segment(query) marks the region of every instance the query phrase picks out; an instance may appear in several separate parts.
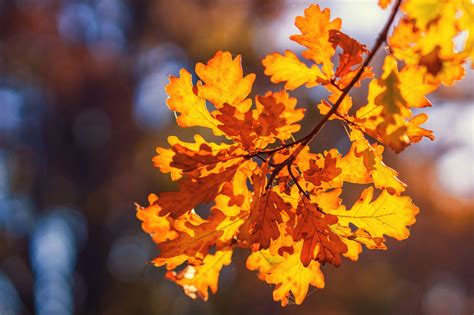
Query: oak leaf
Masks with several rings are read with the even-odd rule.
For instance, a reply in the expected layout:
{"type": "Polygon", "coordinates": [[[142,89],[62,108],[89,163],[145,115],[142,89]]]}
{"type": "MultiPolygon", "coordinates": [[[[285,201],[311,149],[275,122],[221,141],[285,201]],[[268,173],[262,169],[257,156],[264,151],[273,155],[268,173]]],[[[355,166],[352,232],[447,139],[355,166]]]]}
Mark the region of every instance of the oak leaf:
{"type": "Polygon", "coordinates": [[[389,43],[395,57],[405,62],[407,67],[421,67],[426,69],[425,79],[431,84],[436,85],[442,84],[450,86],[465,75],[464,64],[472,52],[472,11],[472,5],[464,1],[434,0],[411,0],[403,2],[402,9],[406,12],[406,16],[401,19],[393,34],[389,39],[389,43]],[[468,33],[464,44],[461,49],[456,48],[453,39],[463,32],[468,33]]]}
{"type": "Polygon", "coordinates": [[[330,10],[326,8],[323,10],[317,5],[312,5],[304,10],[304,16],[298,16],[295,21],[295,24],[301,32],[301,35],[294,35],[289,38],[309,49],[303,51],[303,56],[307,59],[312,60],[317,64],[321,64],[323,73],[329,78],[334,74],[333,65],[331,59],[335,53],[335,49],[329,39],[331,30],[340,30],[342,22],[341,19],[337,18],[331,21],[330,18],[330,10]]]}
{"type": "MultiPolygon", "coordinates": [[[[420,141],[423,136],[433,140],[432,132],[421,128],[415,128],[411,125],[414,123],[411,107],[422,107],[431,104],[425,98],[425,94],[433,91],[429,85],[410,88],[411,84],[416,82],[409,83],[414,76],[412,70],[406,69],[402,77],[399,72],[396,61],[392,56],[386,56],[384,66],[384,72],[381,78],[371,82],[369,86],[368,104],[360,108],[352,121],[370,135],[388,146],[396,152],[400,152],[411,144],[420,141]],[[413,101],[413,106],[407,100],[413,101]],[[408,129],[412,129],[409,135],[408,129]]],[[[418,123],[421,120],[414,120],[418,123]]]]}
{"type": "Polygon", "coordinates": [[[231,180],[232,178],[238,170],[238,163],[217,174],[212,174],[196,179],[188,178],[184,178],[179,181],[179,187],[178,191],[168,192],[163,192],[159,194],[159,198],[156,202],[162,209],[159,215],[165,215],[169,214],[173,217],[176,218],[193,209],[198,205],[210,202],[215,198],[221,189],[224,182],[231,180]]]}
{"type": "Polygon", "coordinates": [[[367,184],[373,182],[375,187],[381,189],[385,189],[393,194],[400,194],[405,191],[406,185],[398,179],[398,173],[384,163],[382,154],[384,150],[383,146],[376,144],[370,144],[361,131],[353,129],[350,134],[350,138],[352,142],[351,148],[347,154],[338,160],[337,166],[341,169],[341,175],[335,179],[358,184],[367,184]]]}
{"type": "Polygon", "coordinates": [[[209,296],[209,288],[212,293],[217,293],[219,274],[223,267],[231,263],[232,250],[217,251],[216,254],[208,254],[201,263],[194,265],[189,265],[179,272],[172,271],[168,271],[166,275],[167,278],[172,281],[183,287],[183,289],[186,295],[194,299],[199,297],[205,301],[207,301],[209,296]]]}
{"type": "Polygon", "coordinates": [[[273,298],[277,301],[281,301],[281,305],[284,306],[294,299],[295,304],[301,304],[306,296],[311,285],[317,288],[324,288],[324,277],[321,271],[319,262],[311,261],[309,266],[305,267],[301,262],[300,258],[302,247],[302,241],[295,244],[295,251],[292,253],[285,252],[282,256],[272,256],[268,250],[264,250],[252,253],[247,260],[247,268],[251,270],[257,270],[259,273],[259,278],[270,284],[276,284],[273,294],[273,298]]]}
{"type": "Polygon", "coordinates": [[[347,247],[340,239],[338,235],[331,231],[329,226],[336,223],[339,219],[335,216],[322,213],[318,206],[310,203],[305,197],[297,208],[298,219],[292,235],[295,242],[303,239],[303,244],[301,252],[301,263],[307,268],[311,261],[316,260],[323,264],[327,262],[337,266],[341,264],[341,255],[347,251],[347,247]]]}
{"type": "Polygon", "coordinates": [[[233,59],[231,53],[219,51],[207,64],[198,63],[195,69],[196,73],[202,82],[197,84],[197,95],[211,102],[215,107],[219,109],[225,104],[229,104],[235,107],[242,112],[247,111],[251,105],[251,100],[247,98],[252,89],[255,78],[255,74],[249,74],[243,78],[243,72],[241,64],[241,57],[239,56],[233,59]]]}
{"type": "Polygon", "coordinates": [[[170,109],[180,114],[176,119],[179,126],[184,127],[190,127],[197,126],[206,127],[212,130],[217,134],[220,134],[217,128],[217,122],[214,117],[213,118],[206,106],[206,100],[196,95],[193,90],[192,76],[187,70],[183,69],[180,72],[180,77],[170,77],[170,83],[166,86],[165,90],[169,96],[167,104],[170,109]]]}
{"type": "Polygon", "coordinates": [[[253,184],[254,184],[254,194],[250,210],[250,214],[248,218],[241,228],[242,237],[247,238],[247,240],[251,245],[253,250],[264,249],[268,248],[272,239],[275,240],[280,236],[280,231],[278,227],[279,223],[283,222],[282,213],[290,211],[291,206],[282,199],[275,191],[266,189],[266,167],[264,166],[260,175],[255,177],[253,184]]]}
{"type": "Polygon", "coordinates": [[[285,82],[285,89],[289,90],[293,90],[303,85],[309,88],[317,85],[321,82],[325,80],[325,77],[317,65],[313,65],[309,67],[304,63],[300,61],[296,55],[292,51],[286,50],[284,55],[277,53],[270,54],[263,59],[262,63],[265,68],[265,74],[270,77],[271,81],[275,83],[285,82]]]}
{"type": "Polygon", "coordinates": [[[334,48],[338,47],[338,46],[342,49],[342,53],[339,54],[339,62],[335,74],[338,77],[345,77],[349,73],[353,71],[357,71],[358,66],[363,63],[363,55],[368,53],[367,47],[356,40],[340,31],[333,29],[329,30],[329,37],[328,41],[332,43],[334,48]],[[356,67],[354,70],[354,65],[356,67]]]}
{"type": "Polygon", "coordinates": [[[188,232],[179,232],[177,237],[171,240],[159,243],[157,247],[161,250],[158,258],[169,258],[181,255],[185,255],[189,257],[193,257],[199,259],[203,259],[208,253],[210,249],[218,243],[220,237],[223,235],[224,231],[216,228],[225,219],[224,215],[218,211],[215,211],[209,219],[198,225],[194,226],[188,222],[185,223],[188,229],[188,232]]]}
{"type": "Polygon", "coordinates": [[[330,152],[325,155],[324,161],[324,165],[320,168],[315,160],[309,160],[309,168],[305,171],[304,171],[303,175],[306,181],[316,186],[321,186],[322,182],[329,182],[337,177],[341,173],[342,169],[337,167],[337,157],[333,157],[330,152]]]}
{"type": "Polygon", "coordinates": [[[373,200],[374,189],[370,187],[363,191],[358,201],[348,210],[340,208],[327,212],[338,217],[338,223],[343,226],[348,226],[352,224],[368,232],[372,238],[378,238],[383,239],[384,235],[400,240],[406,239],[409,235],[409,231],[407,227],[415,223],[415,217],[420,210],[414,205],[409,197],[393,195],[384,190],[382,190],[379,196],[373,200]]]}
{"type": "MultiPolygon", "coordinates": [[[[340,89],[344,88],[352,79],[355,75],[363,61],[362,55],[368,52],[365,46],[341,31],[341,20],[337,18],[331,21],[329,8],[323,10],[317,5],[312,5],[305,10],[304,15],[296,18],[295,24],[301,32],[301,34],[291,36],[290,38],[308,49],[302,52],[302,56],[315,64],[308,66],[299,60],[293,52],[287,50],[284,55],[277,53],[269,54],[263,61],[266,75],[270,76],[271,81],[275,83],[285,82],[285,88],[292,90],[304,85],[311,87],[321,84],[330,89],[334,82],[340,82],[340,89]],[[339,65],[335,71],[332,60],[338,46],[343,51],[339,55],[339,65]]],[[[370,68],[366,67],[359,81],[372,76],[370,68]]]]}

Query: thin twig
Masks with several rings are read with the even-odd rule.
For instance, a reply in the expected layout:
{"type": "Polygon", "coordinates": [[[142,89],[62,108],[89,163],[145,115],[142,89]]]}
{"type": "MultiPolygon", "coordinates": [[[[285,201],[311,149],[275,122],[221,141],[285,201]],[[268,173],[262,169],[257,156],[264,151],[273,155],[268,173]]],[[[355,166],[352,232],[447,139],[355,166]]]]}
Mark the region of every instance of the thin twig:
{"type": "Polygon", "coordinates": [[[302,188],[298,181],[298,180],[295,175],[294,175],[292,171],[291,166],[290,164],[287,165],[288,171],[288,172],[290,176],[293,180],[295,184],[301,193],[309,200],[310,200],[310,197],[308,192],[302,188]]]}
{"type": "Polygon", "coordinates": [[[258,154],[252,155],[252,157],[256,157],[262,161],[263,162],[267,162],[271,167],[275,167],[277,165],[269,161],[263,157],[262,157],[260,153],[256,153],[258,154]]]}
{"type": "Polygon", "coordinates": [[[341,92],[344,90],[340,87],[339,86],[336,82],[334,78],[331,79],[331,84],[338,90],[341,92]]]}

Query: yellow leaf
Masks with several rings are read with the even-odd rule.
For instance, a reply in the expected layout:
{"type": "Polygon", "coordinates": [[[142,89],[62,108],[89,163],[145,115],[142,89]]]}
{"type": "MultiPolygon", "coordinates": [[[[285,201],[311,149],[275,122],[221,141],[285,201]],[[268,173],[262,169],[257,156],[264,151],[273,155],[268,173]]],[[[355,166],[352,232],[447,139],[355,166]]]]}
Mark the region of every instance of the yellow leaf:
{"type": "Polygon", "coordinates": [[[249,176],[243,169],[251,167],[254,167],[255,162],[250,160],[243,163],[241,170],[236,173],[231,181],[224,183],[219,195],[216,196],[214,208],[219,210],[227,216],[232,217],[239,215],[243,210],[248,211],[250,207],[250,199],[251,193],[247,186],[247,180],[249,176]]]}
{"type": "Polygon", "coordinates": [[[355,119],[350,120],[360,129],[389,147],[396,152],[400,152],[413,143],[420,141],[422,137],[433,138],[432,132],[418,127],[424,120],[412,118],[411,107],[420,107],[431,106],[430,102],[426,99],[425,95],[433,91],[437,86],[426,82],[425,72],[424,68],[405,67],[401,72],[398,72],[397,62],[394,57],[386,56],[382,78],[373,81],[369,84],[368,103],[357,111],[355,119]]]}
{"type": "Polygon", "coordinates": [[[430,84],[425,81],[426,69],[419,67],[405,67],[399,72],[400,88],[400,92],[403,97],[407,102],[409,107],[414,107],[419,108],[424,107],[431,106],[431,102],[426,98],[426,95],[436,90],[437,86],[430,84]]]}
{"type": "MultiPolygon", "coordinates": [[[[325,88],[331,92],[331,94],[328,98],[332,105],[324,100],[317,106],[321,114],[322,115],[326,115],[329,111],[334,103],[336,103],[342,93],[339,89],[332,85],[327,85],[325,88]]],[[[352,102],[352,98],[350,95],[346,95],[340,104],[337,111],[340,115],[345,116],[349,114],[349,110],[351,109],[353,104],[352,102]]],[[[340,117],[335,115],[331,115],[330,119],[343,119],[340,117]]]]}
{"type": "Polygon", "coordinates": [[[398,69],[396,59],[388,55],[385,59],[382,78],[378,80],[378,84],[383,88],[382,92],[374,98],[375,104],[383,107],[382,113],[386,121],[392,122],[394,114],[404,114],[409,107],[408,103],[402,95],[400,88],[400,81],[398,77],[398,69]]]}
{"type": "Polygon", "coordinates": [[[386,190],[382,190],[377,199],[372,200],[374,191],[373,187],[369,187],[363,191],[359,199],[350,210],[345,210],[340,208],[336,210],[329,210],[328,212],[338,217],[338,223],[343,226],[349,226],[349,224],[353,224],[359,228],[368,232],[372,238],[383,238],[385,235],[400,240],[408,239],[409,233],[408,227],[416,222],[415,216],[418,214],[419,210],[412,202],[410,198],[406,196],[391,195],[386,190]]]}
{"type": "Polygon", "coordinates": [[[421,29],[425,29],[428,25],[428,24],[434,20],[441,14],[444,0],[411,0],[409,1],[405,1],[402,8],[409,16],[413,18],[416,23],[417,27],[421,29]]]}
{"type": "Polygon", "coordinates": [[[293,90],[303,85],[309,88],[318,85],[321,80],[325,79],[325,78],[318,66],[314,65],[309,67],[299,60],[297,56],[291,51],[287,50],[284,55],[276,53],[271,54],[265,57],[262,62],[265,68],[265,75],[270,76],[271,82],[276,83],[285,82],[285,89],[289,90],[293,90]]]}
{"type": "Polygon", "coordinates": [[[351,147],[348,153],[337,161],[337,167],[341,169],[341,174],[333,181],[333,186],[337,187],[341,187],[343,181],[359,184],[367,184],[373,182],[375,187],[381,189],[387,189],[390,193],[399,194],[405,190],[406,185],[397,178],[398,174],[396,171],[384,164],[382,159],[383,147],[374,143],[371,145],[360,130],[352,129],[350,136],[352,143],[351,147]]]}
{"type": "MultiPolygon", "coordinates": [[[[331,230],[338,235],[339,235],[342,241],[347,247],[347,251],[343,255],[353,261],[357,261],[361,252],[362,252],[362,247],[360,242],[354,240],[353,234],[350,227],[341,226],[340,224],[335,224],[331,226],[331,230]]],[[[342,208],[345,209],[345,207],[342,208]]]]}
{"type": "Polygon", "coordinates": [[[183,69],[180,72],[180,77],[170,77],[170,83],[165,88],[165,90],[169,96],[167,100],[167,104],[170,109],[180,114],[177,118],[177,122],[180,127],[188,127],[199,126],[209,128],[217,135],[222,134],[222,132],[217,129],[218,122],[210,114],[206,106],[206,100],[194,94],[191,74],[187,70],[183,69]]]}
{"type": "Polygon", "coordinates": [[[468,1],[454,0],[412,0],[403,2],[402,7],[407,14],[400,22],[389,41],[393,54],[397,59],[403,60],[408,67],[421,67],[426,70],[424,77],[426,82],[436,86],[441,83],[448,86],[461,79],[465,74],[464,64],[466,60],[472,53],[472,20],[474,9],[469,7],[468,1]],[[454,39],[464,31],[467,39],[463,48],[455,47],[454,39]]]}
{"type": "Polygon", "coordinates": [[[407,131],[406,132],[411,141],[411,142],[415,143],[421,141],[423,137],[426,137],[430,139],[430,140],[434,140],[434,136],[432,132],[432,131],[419,127],[422,124],[429,118],[426,114],[422,113],[413,117],[409,122],[407,131]]]}

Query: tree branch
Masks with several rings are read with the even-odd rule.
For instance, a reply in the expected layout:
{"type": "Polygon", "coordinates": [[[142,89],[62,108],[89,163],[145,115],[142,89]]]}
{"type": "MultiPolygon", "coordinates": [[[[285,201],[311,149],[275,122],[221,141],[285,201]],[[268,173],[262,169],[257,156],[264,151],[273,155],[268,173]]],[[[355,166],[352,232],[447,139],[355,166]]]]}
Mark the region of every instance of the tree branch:
{"type": "Polygon", "coordinates": [[[294,182],[300,192],[309,200],[310,200],[310,197],[308,192],[302,188],[298,181],[298,180],[295,175],[294,175],[292,171],[291,166],[289,163],[287,166],[288,172],[290,176],[294,182]]]}
{"type": "Polygon", "coordinates": [[[343,89],[342,93],[332,107],[328,112],[319,122],[308,135],[304,137],[302,141],[300,142],[300,146],[304,146],[311,142],[325,124],[334,113],[336,113],[340,105],[346,96],[353,87],[358,81],[363,73],[366,66],[368,66],[381,46],[386,40],[389,30],[393,22],[401,4],[401,0],[397,0],[393,8],[390,16],[381,32],[378,37],[372,49],[357,73],[348,85],[343,89]]]}
{"type": "Polygon", "coordinates": [[[286,166],[290,165],[303,148],[311,142],[333,114],[338,114],[337,110],[344,99],[361,77],[365,69],[373,59],[375,55],[387,38],[388,33],[393,23],[401,4],[401,0],[397,0],[394,5],[388,19],[366,59],[359,69],[359,70],[347,86],[343,89],[341,94],[337,100],[328,112],[311,131],[310,133],[302,138],[291,143],[286,144],[277,148],[258,152],[258,154],[271,154],[292,146],[298,144],[298,147],[292,152],[288,158],[279,164],[277,164],[270,175],[270,179],[274,179],[279,172],[286,166]]]}

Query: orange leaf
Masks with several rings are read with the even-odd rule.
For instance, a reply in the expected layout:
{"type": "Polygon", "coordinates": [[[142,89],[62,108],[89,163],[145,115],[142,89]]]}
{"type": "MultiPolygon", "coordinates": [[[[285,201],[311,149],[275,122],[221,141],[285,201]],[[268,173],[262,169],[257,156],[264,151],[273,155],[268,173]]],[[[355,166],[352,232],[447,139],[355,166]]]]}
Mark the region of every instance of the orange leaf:
{"type": "Polygon", "coordinates": [[[251,209],[251,214],[249,218],[249,232],[251,243],[254,244],[254,248],[268,248],[270,244],[270,239],[277,239],[280,234],[277,223],[282,223],[282,218],[280,212],[287,211],[291,208],[289,206],[275,191],[268,191],[255,198],[254,206],[251,209]]]}
{"type": "Polygon", "coordinates": [[[304,10],[304,16],[298,16],[295,21],[295,24],[301,32],[301,35],[294,35],[289,38],[300,44],[308,48],[308,49],[303,52],[303,56],[307,59],[313,60],[317,64],[321,64],[323,73],[330,78],[333,74],[333,65],[331,59],[335,52],[334,48],[329,40],[330,34],[330,30],[340,30],[342,24],[341,19],[337,18],[331,21],[330,18],[330,10],[327,8],[321,11],[319,5],[312,5],[304,10]]]}
{"type": "Polygon", "coordinates": [[[172,281],[183,287],[183,289],[186,295],[194,299],[198,297],[207,302],[209,295],[209,290],[210,288],[212,293],[216,293],[218,288],[218,280],[220,271],[225,265],[229,265],[231,262],[232,250],[226,250],[220,251],[213,255],[211,254],[207,255],[201,263],[196,265],[189,265],[179,272],[172,271],[168,271],[166,275],[167,278],[172,281]]]}
{"type": "Polygon", "coordinates": [[[310,166],[308,170],[304,172],[304,176],[305,180],[310,182],[316,186],[320,186],[322,182],[328,182],[336,178],[341,172],[341,168],[336,167],[337,158],[333,158],[330,153],[325,156],[324,163],[324,167],[319,167],[315,160],[310,160],[310,166]]]}
{"type": "Polygon", "coordinates": [[[179,190],[174,192],[164,192],[159,194],[159,198],[156,202],[162,209],[160,213],[161,216],[169,214],[174,218],[176,218],[191,210],[200,204],[211,202],[219,192],[222,186],[223,182],[230,180],[234,175],[238,168],[238,164],[237,164],[217,174],[211,174],[207,176],[196,179],[188,178],[184,178],[179,181],[179,190]]]}
{"type": "Polygon", "coordinates": [[[185,176],[195,178],[205,176],[211,172],[218,173],[224,168],[235,163],[235,159],[246,152],[239,149],[237,145],[231,145],[223,143],[219,144],[208,142],[199,135],[195,135],[193,143],[182,142],[178,138],[173,136],[167,139],[172,149],[157,148],[158,155],[153,158],[154,165],[159,168],[162,173],[171,173],[172,180],[177,180],[185,176]]]}
{"type": "Polygon", "coordinates": [[[298,132],[301,128],[299,124],[297,124],[304,116],[304,109],[296,109],[297,99],[290,97],[288,93],[284,90],[277,92],[268,92],[263,96],[258,96],[256,99],[256,109],[253,115],[258,117],[258,124],[256,128],[256,132],[260,138],[271,135],[282,141],[290,139],[293,133],[298,132]]]}
{"type": "Polygon", "coordinates": [[[213,58],[209,60],[207,64],[198,63],[195,69],[196,73],[203,82],[203,84],[197,84],[198,95],[203,98],[213,103],[216,108],[221,108],[225,103],[235,107],[242,112],[247,111],[251,105],[251,100],[247,98],[252,89],[253,83],[255,79],[255,74],[250,74],[244,77],[241,62],[240,55],[233,59],[231,53],[227,52],[218,51],[213,58]]]}
{"type": "Polygon", "coordinates": [[[379,6],[383,9],[385,9],[389,6],[392,1],[393,0],[379,0],[378,2],[379,6]]]}
{"type": "Polygon", "coordinates": [[[220,237],[223,235],[224,231],[217,228],[221,222],[226,218],[220,211],[214,211],[210,217],[202,223],[196,226],[192,225],[189,221],[186,225],[189,231],[179,233],[178,237],[158,244],[160,251],[158,258],[169,258],[181,255],[187,255],[185,256],[201,259],[207,255],[211,247],[217,244],[220,237]]]}
{"type": "Polygon", "coordinates": [[[151,235],[155,243],[159,243],[172,239],[176,238],[178,235],[176,231],[172,229],[173,220],[168,216],[160,216],[158,215],[161,209],[155,202],[159,198],[154,194],[150,194],[148,198],[149,203],[149,207],[142,207],[137,204],[137,218],[142,221],[142,229],[147,233],[151,235]]]}
{"type": "Polygon", "coordinates": [[[254,126],[257,122],[253,119],[251,110],[244,113],[240,112],[237,108],[228,104],[224,104],[216,115],[216,119],[220,122],[219,129],[223,131],[228,137],[241,144],[244,149],[250,152],[255,149],[255,140],[257,136],[254,130],[254,126]]]}

